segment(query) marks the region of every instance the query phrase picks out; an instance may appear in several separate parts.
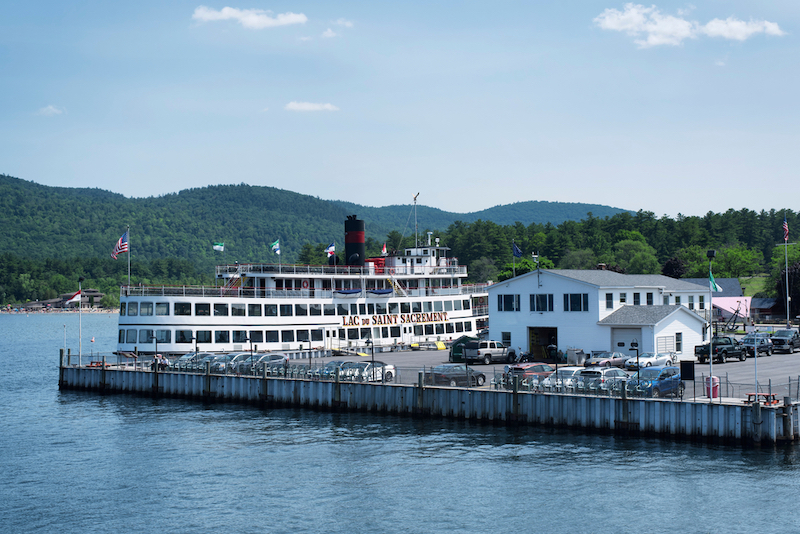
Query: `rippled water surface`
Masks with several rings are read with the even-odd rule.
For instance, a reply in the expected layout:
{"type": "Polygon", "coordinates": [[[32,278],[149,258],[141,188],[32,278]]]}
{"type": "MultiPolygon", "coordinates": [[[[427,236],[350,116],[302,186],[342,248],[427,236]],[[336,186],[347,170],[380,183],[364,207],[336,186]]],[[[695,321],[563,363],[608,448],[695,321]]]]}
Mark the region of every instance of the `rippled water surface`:
{"type": "MultiPolygon", "coordinates": [[[[336,414],[290,409],[262,410],[251,407],[60,391],[57,387],[58,349],[64,345],[65,324],[68,346],[77,351],[78,317],[73,314],[0,316],[0,532],[451,532],[800,532],[797,496],[800,489],[797,448],[749,450],[555,431],[357,414],[336,414]]],[[[117,316],[101,314],[83,314],[84,352],[114,350],[117,316]]]]}

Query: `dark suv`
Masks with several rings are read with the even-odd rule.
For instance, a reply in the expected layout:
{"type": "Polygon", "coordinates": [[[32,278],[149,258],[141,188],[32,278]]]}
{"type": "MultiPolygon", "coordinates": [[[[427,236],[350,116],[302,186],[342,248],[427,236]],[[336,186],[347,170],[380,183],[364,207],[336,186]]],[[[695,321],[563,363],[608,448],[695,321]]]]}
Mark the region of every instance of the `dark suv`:
{"type": "Polygon", "coordinates": [[[783,330],[779,330],[773,333],[771,337],[773,347],[773,351],[785,351],[788,353],[794,353],[797,348],[800,348],[800,334],[795,330],[785,329],[783,330]]]}

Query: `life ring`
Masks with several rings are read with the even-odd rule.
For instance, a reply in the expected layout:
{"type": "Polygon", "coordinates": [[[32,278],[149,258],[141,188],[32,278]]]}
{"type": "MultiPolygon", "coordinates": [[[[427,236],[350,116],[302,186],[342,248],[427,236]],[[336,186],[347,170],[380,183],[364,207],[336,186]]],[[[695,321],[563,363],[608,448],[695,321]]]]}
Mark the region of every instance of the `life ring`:
{"type": "Polygon", "coordinates": [[[389,269],[388,267],[388,272],[390,275],[394,275],[395,273],[395,269],[390,267],[389,269]]]}
{"type": "Polygon", "coordinates": [[[302,288],[304,289],[308,289],[309,287],[309,281],[307,280],[303,280],[302,283],[302,288]]]}
{"type": "Polygon", "coordinates": [[[485,302],[485,297],[479,297],[479,304],[484,304],[485,302]]]}

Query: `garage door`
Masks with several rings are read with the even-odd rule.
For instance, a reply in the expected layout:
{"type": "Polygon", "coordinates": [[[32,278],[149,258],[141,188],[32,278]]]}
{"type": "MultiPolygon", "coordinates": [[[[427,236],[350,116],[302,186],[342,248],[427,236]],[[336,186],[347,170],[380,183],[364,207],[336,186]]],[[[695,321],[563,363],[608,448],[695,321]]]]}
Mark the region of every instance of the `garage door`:
{"type": "MultiPolygon", "coordinates": [[[[633,339],[636,339],[639,344],[639,350],[642,351],[642,343],[641,328],[612,328],[612,345],[611,350],[624,353],[628,353],[630,348],[630,344],[633,339]]],[[[629,351],[633,356],[634,352],[629,351]]]]}

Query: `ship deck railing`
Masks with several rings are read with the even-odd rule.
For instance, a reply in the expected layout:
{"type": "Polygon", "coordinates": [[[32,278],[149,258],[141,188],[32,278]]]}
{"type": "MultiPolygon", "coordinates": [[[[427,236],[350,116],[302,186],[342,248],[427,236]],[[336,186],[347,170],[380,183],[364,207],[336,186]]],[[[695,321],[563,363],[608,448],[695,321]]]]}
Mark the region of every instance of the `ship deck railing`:
{"type": "Polygon", "coordinates": [[[216,276],[226,278],[238,275],[251,276],[255,274],[274,274],[303,276],[308,275],[325,275],[352,276],[375,275],[398,276],[444,276],[463,275],[467,274],[466,266],[451,265],[447,266],[387,266],[383,267],[368,265],[362,266],[340,265],[333,266],[327,265],[270,264],[234,264],[232,265],[216,265],[216,276]]]}
{"type": "MultiPolygon", "coordinates": [[[[324,289],[303,289],[285,290],[214,286],[152,286],[139,285],[135,286],[121,286],[120,297],[180,297],[227,298],[233,297],[242,298],[308,299],[325,299],[329,300],[335,297],[344,300],[361,297],[368,297],[372,296],[369,289],[365,289],[358,293],[345,296],[337,294],[336,290],[324,289]]],[[[486,293],[487,284],[473,284],[460,286],[432,288],[405,289],[406,295],[395,294],[394,297],[456,296],[486,293]]],[[[375,300],[385,299],[387,296],[374,296],[375,300]]]]}

